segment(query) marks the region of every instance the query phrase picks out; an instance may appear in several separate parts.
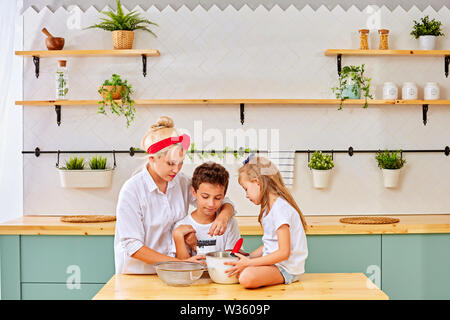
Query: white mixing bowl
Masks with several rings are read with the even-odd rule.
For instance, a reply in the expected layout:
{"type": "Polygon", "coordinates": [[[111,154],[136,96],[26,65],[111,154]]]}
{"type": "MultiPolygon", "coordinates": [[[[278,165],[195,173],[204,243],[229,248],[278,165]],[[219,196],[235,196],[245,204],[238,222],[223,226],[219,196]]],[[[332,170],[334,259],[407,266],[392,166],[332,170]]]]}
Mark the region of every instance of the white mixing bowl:
{"type": "Polygon", "coordinates": [[[225,271],[233,267],[232,265],[225,265],[224,262],[239,261],[239,258],[230,254],[230,252],[219,251],[221,252],[211,252],[206,254],[206,261],[210,277],[214,282],[222,284],[229,284],[238,283],[238,278],[235,276],[229,277],[225,271]]]}

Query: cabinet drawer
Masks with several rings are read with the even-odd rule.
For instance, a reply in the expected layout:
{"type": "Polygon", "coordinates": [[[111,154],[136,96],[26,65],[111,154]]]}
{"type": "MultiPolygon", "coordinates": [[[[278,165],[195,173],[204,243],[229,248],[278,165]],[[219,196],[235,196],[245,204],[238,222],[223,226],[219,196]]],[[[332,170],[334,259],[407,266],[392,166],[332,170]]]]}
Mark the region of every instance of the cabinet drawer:
{"type": "Polygon", "coordinates": [[[89,300],[93,298],[97,293],[105,284],[91,284],[93,283],[85,284],[80,284],[80,289],[69,289],[65,283],[22,283],[21,287],[22,291],[22,300],[89,300]]]}
{"type": "Polygon", "coordinates": [[[114,273],[114,240],[113,236],[48,236],[39,235],[35,236],[21,236],[21,282],[36,282],[45,283],[52,282],[65,283],[68,281],[82,283],[106,283],[114,273]]]}

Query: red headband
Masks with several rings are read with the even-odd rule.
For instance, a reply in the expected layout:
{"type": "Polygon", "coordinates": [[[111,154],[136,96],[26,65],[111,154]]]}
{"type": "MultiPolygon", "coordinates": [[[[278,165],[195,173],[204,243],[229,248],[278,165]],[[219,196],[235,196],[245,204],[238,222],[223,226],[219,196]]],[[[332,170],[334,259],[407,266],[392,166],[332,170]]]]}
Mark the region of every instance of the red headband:
{"type": "Polygon", "coordinates": [[[188,150],[188,149],[190,145],[190,138],[187,134],[183,134],[183,135],[176,137],[170,137],[157,142],[153,144],[148,148],[147,153],[149,154],[153,154],[171,145],[181,142],[184,150],[188,150]]]}

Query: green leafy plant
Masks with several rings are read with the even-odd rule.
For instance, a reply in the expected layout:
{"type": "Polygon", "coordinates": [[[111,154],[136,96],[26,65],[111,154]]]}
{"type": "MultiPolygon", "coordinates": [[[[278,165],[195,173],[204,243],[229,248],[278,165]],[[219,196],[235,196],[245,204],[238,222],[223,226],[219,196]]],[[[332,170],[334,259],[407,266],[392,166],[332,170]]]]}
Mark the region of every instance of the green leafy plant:
{"type": "Polygon", "coordinates": [[[328,170],[333,168],[334,164],[331,155],[328,155],[324,154],[320,151],[315,151],[312,155],[309,163],[308,166],[313,169],[318,170],[328,170]]]}
{"type": "Polygon", "coordinates": [[[106,18],[100,18],[101,22],[86,28],[87,29],[94,28],[98,28],[107,31],[126,30],[130,31],[139,30],[143,30],[150,33],[157,38],[156,34],[149,29],[150,25],[158,26],[157,24],[141,17],[140,14],[135,11],[132,11],[125,15],[122,6],[119,0],[117,0],[117,13],[110,11],[101,11],[100,13],[106,16],[106,18]]]}
{"type": "Polygon", "coordinates": [[[69,158],[69,161],[65,161],[66,165],[66,166],[62,168],[60,169],[75,170],[83,170],[84,168],[84,158],[82,157],[79,158],[76,156],[69,158]]]}
{"type": "Polygon", "coordinates": [[[399,169],[403,167],[403,166],[406,162],[406,160],[402,159],[401,156],[401,150],[390,152],[387,150],[385,151],[381,151],[377,152],[376,157],[375,157],[378,162],[378,166],[383,169],[399,169]]]}
{"type": "Polygon", "coordinates": [[[436,36],[444,36],[444,35],[441,30],[442,22],[439,21],[434,19],[430,20],[428,15],[422,18],[421,18],[420,22],[413,20],[414,24],[413,29],[410,34],[411,35],[415,37],[415,39],[417,39],[421,36],[427,35],[436,36]]]}
{"type": "Polygon", "coordinates": [[[106,114],[105,107],[110,105],[111,113],[119,115],[124,115],[127,121],[127,128],[134,119],[136,111],[134,107],[135,102],[131,99],[132,89],[132,85],[128,84],[127,80],[122,80],[119,75],[113,74],[110,80],[105,80],[101,87],[97,91],[102,95],[103,99],[98,102],[99,106],[97,113],[106,114]],[[121,86],[121,98],[120,103],[113,99],[113,95],[116,91],[118,86],[121,86]],[[105,88],[107,86],[114,86],[113,90],[110,91],[105,88]]]}
{"type": "Polygon", "coordinates": [[[218,151],[214,150],[206,151],[208,150],[200,151],[195,149],[195,144],[191,143],[189,151],[188,150],[187,155],[192,161],[194,157],[195,154],[202,161],[209,157],[212,157],[217,156],[220,160],[224,159],[225,155],[228,153],[233,153],[234,159],[238,159],[246,154],[249,154],[253,151],[249,149],[251,148],[245,148],[241,147],[233,152],[231,148],[227,147],[226,147],[222,150],[218,151]]]}
{"type": "Polygon", "coordinates": [[[336,97],[336,99],[340,99],[340,105],[338,110],[341,110],[343,105],[344,100],[349,98],[345,95],[345,91],[351,86],[353,94],[357,94],[359,89],[364,95],[365,102],[363,107],[367,109],[368,105],[367,98],[373,99],[373,97],[370,93],[370,84],[372,79],[364,76],[365,68],[365,63],[360,66],[354,66],[352,65],[343,67],[340,74],[338,79],[339,83],[337,87],[332,87],[332,90],[336,97]]]}
{"type": "Polygon", "coordinates": [[[95,170],[105,170],[106,168],[107,158],[105,157],[99,156],[95,156],[90,159],[89,164],[90,169],[95,170]]]}

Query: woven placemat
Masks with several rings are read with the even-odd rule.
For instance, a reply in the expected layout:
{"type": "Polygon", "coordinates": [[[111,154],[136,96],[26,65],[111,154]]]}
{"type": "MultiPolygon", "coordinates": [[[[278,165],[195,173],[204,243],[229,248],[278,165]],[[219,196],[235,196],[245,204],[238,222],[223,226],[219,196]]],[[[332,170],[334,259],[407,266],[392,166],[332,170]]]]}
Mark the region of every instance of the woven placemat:
{"type": "Polygon", "coordinates": [[[397,223],[401,220],[397,218],[381,217],[377,217],[373,216],[375,217],[351,217],[341,218],[339,221],[342,223],[357,224],[390,224],[397,223]]]}
{"type": "Polygon", "coordinates": [[[117,217],[110,215],[75,215],[73,216],[64,216],[59,219],[63,222],[76,223],[87,223],[104,222],[108,222],[115,221],[117,217]]]}

